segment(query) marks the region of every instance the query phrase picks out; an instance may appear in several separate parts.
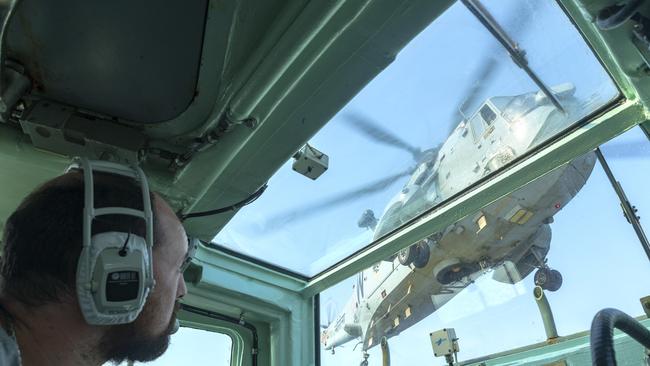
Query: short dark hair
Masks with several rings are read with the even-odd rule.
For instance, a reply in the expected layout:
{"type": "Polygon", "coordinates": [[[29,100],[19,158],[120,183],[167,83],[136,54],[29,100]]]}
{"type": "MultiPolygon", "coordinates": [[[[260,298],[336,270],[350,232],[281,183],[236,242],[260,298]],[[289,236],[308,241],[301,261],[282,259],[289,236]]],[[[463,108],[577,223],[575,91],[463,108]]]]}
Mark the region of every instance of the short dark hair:
{"type": "MultiPolygon", "coordinates": [[[[60,302],[68,296],[76,296],[76,269],[82,246],[83,211],[84,203],[84,183],[83,174],[79,171],[73,171],[46,182],[26,197],[6,221],[2,241],[4,248],[0,268],[2,296],[8,296],[29,307],[36,307],[53,302],[60,302]]],[[[142,194],[139,184],[131,178],[105,173],[94,173],[94,207],[127,207],[141,210],[143,205],[142,194]]],[[[145,237],[146,228],[144,220],[127,215],[108,215],[97,218],[93,223],[93,235],[104,232],[113,231],[128,232],[145,237]]],[[[151,194],[152,204],[155,197],[151,194]]]]}

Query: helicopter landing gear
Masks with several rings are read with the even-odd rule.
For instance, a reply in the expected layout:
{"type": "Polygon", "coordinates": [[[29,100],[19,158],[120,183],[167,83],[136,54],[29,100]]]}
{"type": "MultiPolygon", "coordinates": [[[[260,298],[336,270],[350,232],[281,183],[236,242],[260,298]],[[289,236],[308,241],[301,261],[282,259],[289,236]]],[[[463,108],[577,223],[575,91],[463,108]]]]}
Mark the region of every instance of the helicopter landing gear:
{"type": "Polygon", "coordinates": [[[399,251],[397,257],[398,255],[398,260],[402,265],[407,266],[411,264],[414,261],[417,254],[416,252],[415,245],[412,245],[399,251]]]}
{"type": "Polygon", "coordinates": [[[414,261],[413,260],[413,265],[417,268],[424,268],[428,263],[430,255],[430,251],[429,247],[426,242],[427,241],[424,241],[417,244],[416,243],[417,251],[417,255],[414,261]]]}
{"type": "Polygon", "coordinates": [[[535,284],[545,290],[551,291],[553,292],[559,290],[561,286],[563,281],[561,273],[558,271],[545,266],[538,269],[534,276],[534,280],[535,284]]]}
{"type": "Polygon", "coordinates": [[[362,356],[363,358],[363,359],[360,364],[360,366],[368,366],[368,361],[369,355],[368,353],[364,351],[362,356]]]}
{"type": "Polygon", "coordinates": [[[410,246],[399,251],[397,256],[400,263],[405,266],[412,264],[417,268],[424,268],[428,263],[430,255],[430,250],[428,245],[426,241],[422,241],[418,243],[410,246]]]}

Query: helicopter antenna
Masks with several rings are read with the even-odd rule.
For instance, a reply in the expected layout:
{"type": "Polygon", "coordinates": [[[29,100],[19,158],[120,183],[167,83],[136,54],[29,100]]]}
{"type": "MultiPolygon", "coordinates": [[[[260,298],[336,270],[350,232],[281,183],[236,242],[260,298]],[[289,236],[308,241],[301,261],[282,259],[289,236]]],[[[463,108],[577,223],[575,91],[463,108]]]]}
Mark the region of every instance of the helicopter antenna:
{"type": "Polygon", "coordinates": [[[468,98],[462,103],[457,108],[458,112],[460,116],[461,116],[463,121],[467,121],[468,119],[468,118],[463,111],[463,106],[465,105],[468,98]]]}
{"type": "Polygon", "coordinates": [[[529,65],[525,56],[526,52],[520,48],[518,44],[513,41],[496,21],[485,7],[481,4],[479,0],[460,0],[468,9],[488,30],[503,46],[510,55],[515,63],[526,72],[526,73],[558,110],[565,113],[564,109],[557,98],[532,69],[529,65]]]}

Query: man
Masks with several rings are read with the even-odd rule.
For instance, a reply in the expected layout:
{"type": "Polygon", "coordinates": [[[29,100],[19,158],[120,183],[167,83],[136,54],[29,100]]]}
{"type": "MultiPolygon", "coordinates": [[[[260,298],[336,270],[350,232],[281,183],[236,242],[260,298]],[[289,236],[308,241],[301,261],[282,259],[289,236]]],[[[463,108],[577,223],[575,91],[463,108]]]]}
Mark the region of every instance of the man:
{"type": "MultiPolygon", "coordinates": [[[[72,171],[47,182],[29,195],[6,222],[3,238],[4,249],[0,271],[2,282],[0,292],[0,364],[31,366],[36,365],[101,365],[109,361],[117,363],[125,361],[150,361],[162,355],[168,347],[170,335],[173,331],[179,299],[187,293],[181,269],[187,253],[187,239],[183,227],[170,207],[159,195],[151,194],[154,220],[153,268],[155,284],[142,310],[134,322],[127,324],[100,326],[87,324],[82,315],[75,289],[77,264],[82,246],[82,215],[84,204],[84,188],[83,173],[72,171]]],[[[131,178],[105,173],[94,173],[94,207],[128,207],[141,210],[143,203],[140,186],[131,178]]],[[[93,224],[93,236],[103,232],[120,231],[145,236],[145,224],[143,220],[124,214],[98,217],[93,224]]]]}

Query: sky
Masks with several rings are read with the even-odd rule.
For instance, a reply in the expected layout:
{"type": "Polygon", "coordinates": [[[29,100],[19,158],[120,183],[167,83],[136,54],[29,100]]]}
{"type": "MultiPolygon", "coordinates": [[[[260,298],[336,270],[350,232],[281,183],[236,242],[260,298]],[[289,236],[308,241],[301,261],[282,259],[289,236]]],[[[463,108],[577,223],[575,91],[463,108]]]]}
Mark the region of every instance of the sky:
{"type": "MultiPolygon", "coordinates": [[[[405,182],[405,177],[375,194],[348,200],[342,205],[329,209],[301,209],[411,167],[414,162],[408,152],[371,142],[346,124],[346,118],[352,113],[367,117],[415,147],[430,148],[442,143],[455,123],[456,109],[463,101],[476,78],[476,73],[489,57],[497,60],[499,66],[481,90],[479,101],[493,96],[512,95],[538,90],[462,5],[457,3],[406,47],[398,56],[396,61],[377,77],[320,131],[309,143],[330,156],[330,169],[314,182],[292,171],[290,161],[270,180],[268,189],[258,201],[242,210],[214,240],[231,248],[307,275],[314,275],[369,243],[372,233],[356,226],[360,213],[369,208],[379,213],[405,182]],[[297,213],[275,229],[266,224],[287,212],[297,213]]],[[[650,277],[650,265],[631,227],[624,219],[615,194],[598,163],[585,186],[554,218],[548,264],[563,273],[564,285],[559,291],[547,294],[554,311],[559,334],[566,335],[587,329],[594,314],[603,307],[616,307],[633,315],[642,314],[639,298],[650,294],[650,283],[639,280],[650,277]]],[[[441,328],[453,327],[460,338],[460,359],[464,360],[544,340],[543,326],[532,294],[533,282],[532,275],[515,285],[499,284],[485,274],[436,312],[389,341],[393,366],[420,364],[445,364],[443,359],[434,359],[428,334],[441,328]]],[[[549,86],[570,82],[576,86],[575,96],[586,103],[584,115],[614,97],[616,92],[602,68],[571,24],[554,2],[507,0],[484,1],[490,11],[526,52],[531,66],[549,86]]],[[[650,174],[650,144],[631,153],[624,147],[637,146],[645,138],[637,127],[602,147],[614,172],[639,212],[646,231],[650,230],[650,197],[645,186],[650,174]]],[[[150,364],[157,366],[183,364],[191,354],[195,364],[225,365],[229,338],[216,334],[208,335],[182,329],[174,338],[170,353],[150,364]],[[198,362],[204,351],[216,352],[198,362]]],[[[322,323],[327,323],[328,309],[342,309],[352,293],[352,278],[321,293],[322,323]]],[[[351,341],[333,354],[322,350],[322,366],[359,364],[361,354],[351,341]]],[[[370,350],[370,364],[380,364],[380,356],[377,347],[370,350]]]]}

